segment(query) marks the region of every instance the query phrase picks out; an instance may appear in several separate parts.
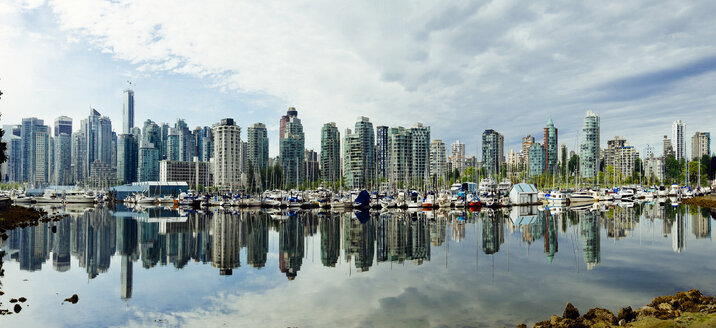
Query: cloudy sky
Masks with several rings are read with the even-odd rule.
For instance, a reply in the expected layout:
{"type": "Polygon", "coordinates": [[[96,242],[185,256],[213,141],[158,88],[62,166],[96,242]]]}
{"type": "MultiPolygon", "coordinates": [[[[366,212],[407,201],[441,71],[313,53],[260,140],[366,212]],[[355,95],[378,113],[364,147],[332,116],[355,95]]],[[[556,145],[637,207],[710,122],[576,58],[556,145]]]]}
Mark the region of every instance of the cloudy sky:
{"type": "Polygon", "coordinates": [[[254,1],[208,0],[203,1],[77,0],[73,1],[7,0],[0,3],[0,79],[2,124],[19,123],[22,117],[36,116],[50,122],[62,114],[74,118],[76,128],[91,106],[112,119],[115,129],[121,125],[122,92],[132,80],[136,96],[136,126],[147,119],[170,123],[181,117],[191,126],[210,125],[225,117],[234,117],[243,128],[257,121],[268,125],[272,156],[277,154],[278,120],[289,106],[296,107],[303,122],[309,148],[320,148],[320,125],[334,120],[342,130],[353,126],[357,116],[368,116],[375,125],[411,126],[417,121],[432,126],[432,138],[451,143],[457,139],[467,143],[468,153],[476,153],[481,132],[489,127],[505,134],[505,149],[518,149],[521,137],[529,133],[540,139],[547,119],[552,116],[564,143],[571,149],[577,147],[585,111],[592,110],[601,116],[603,145],[615,135],[623,136],[641,151],[649,144],[660,150],[662,136],[670,133],[673,120],[684,120],[688,138],[696,131],[713,131],[716,119],[716,3],[684,1],[579,2],[567,1],[476,1],[466,2],[426,1],[254,1]]]}

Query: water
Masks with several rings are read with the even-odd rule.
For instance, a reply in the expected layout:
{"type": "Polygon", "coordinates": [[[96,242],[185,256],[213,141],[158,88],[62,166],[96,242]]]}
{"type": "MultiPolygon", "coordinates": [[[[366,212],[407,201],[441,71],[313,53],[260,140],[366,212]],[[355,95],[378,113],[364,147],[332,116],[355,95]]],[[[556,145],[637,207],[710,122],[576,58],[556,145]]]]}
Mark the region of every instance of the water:
{"type": "Polygon", "coordinates": [[[716,295],[716,245],[711,237],[712,213],[699,207],[638,205],[630,208],[612,207],[596,211],[544,212],[535,207],[493,212],[434,211],[430,212],[390,211],[365,215],[312,211],[284,215],[255,211],[194,213],[156,209],[137,212],[124,207],[68,208],[66,219],[13,231],[3,246],[6,251],[1,301],[6,309],[10,297],[27,297],[22,313],[0,317],[2,327],[193,326],[291,326],[310,327],[359,326],[363,327],[478,326],[490,327],[539,321],[561,313],[567,300],[583,311],[598,306],[615,311],[626,305],[641,306],[657,296],[695,288],[716,295]],[[80,296],[77,304],[62,303],[64,299],[76,293],[80,296]],[[532,223],[524,225],[512,224],[519,220],[532,223]]]}

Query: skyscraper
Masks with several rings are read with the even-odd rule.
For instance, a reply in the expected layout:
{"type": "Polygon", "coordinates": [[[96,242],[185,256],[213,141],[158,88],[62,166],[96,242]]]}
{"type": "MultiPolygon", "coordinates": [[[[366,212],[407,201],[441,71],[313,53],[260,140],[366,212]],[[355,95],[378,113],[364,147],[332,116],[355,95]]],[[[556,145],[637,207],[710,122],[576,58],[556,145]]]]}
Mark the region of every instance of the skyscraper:
{"type": "Polygon", "coordinates": [[[528,152],[529,154],[529,176],[532,177],[537,176],[543,174],[546,167],[544,163],[545,163],[546,153],[544,147],[538,143],[533,143],[530,147],[528,152]]]}
{"type": "Polygon", "coordinates": [[[492,129],[486,129],[482,135],[482,159],[486,174],[491,175],[495,175],[499,174],[501,165],[504,161],[504,153],[503,149],[504,145],[504,136],[492,129]]]}
{"type": "Polygon", "coordinates": [[[523,164],[528,164],[529,162],[529,152],[531,147],[535,142],[535,138],[529,134],[527,136],[522,138],[522,145],[521,156],[521,160],[523,164]]]}
{"type": "Polygon", "coordinates": [[[279,141],[284,138],[286,134],[285,132],[286,126],[289,121],[291,117],[297,117],[297,110],[293,107],[289,107],[287,111],[287,114],[281,117],[280,121],[279,140],[279,141]]]}
{"type": "Polygon", "coordinates": [[[340,138],[340,134],[334,122],[330,122],[323,125],[321,132],[321,146],[320,159],[321,179],[326,182],[335,182],[340,180],[341,176],[340,138]]]}
{"type": "Polygon", "coordinates": [[[692,149],[691,147],[692,154],[691,159],[700,159],[704,155],[711,155],[710,151],[711,143],[710,136],[710,132],[696,132],[692,138],[692,149]]]}
{"type": "Polygon", "coordinates": [[[54,160],[55,168],[54,183],[58,185],[70,185],[73,183],[72,178],[72,139],[70,134],[63,132],[55,137],[55,162],[54,160]]]}
{"type": "Polygon", "coordinates": [[[673,121],[672,128],[672,139],[674,150],[675,156],[677,160],[684,159],[686,155],[685,146],[684,132],[685,128],[685,124],[681,120],[673,121]]]}
{"type": "Polygon", "coordinates": [[[430,126],[425,126],[421,123],[417,123],[411,128],[412,140],[412,162],[413,178],[419,180],[426,182],[429,181],[431,173],[430,170],[430,126]]]}
{"type": "Polygon", "coordinates": [[[437,177],[438,182],[440,178],[444,178],[446,171],[446,148],[445,143],[438,139],[432,141],[430,145],[430,171],[431,175],[437,177]]]}
{"type": "Polygon", "coordinates": [[[549,174],[553,174],[556,172],[556,168],[558,153],[558,131],[555,127],[551,117],[548,119],[547,125],[544,129],[544,138],[545,160],[545,171],[549,174]]]}
{"type": "Polygon", "coordinates": [[[35,152],[33,178],[31,181],[37,184],[46,184],[50,182],[49,168],[50,160],[50,134],[47,126],[41,126],[35,132],[35,143],[34,148],[35,152]]]}
{"type": "Polygon", "coordinates": [[[88,174],[88,170],[86,161],[87,141],[85,133],[82,131],[77,131],[72,134],[71,155],[72,174],[72,178],[75,183],[82,182],[84,181],[88,174]]]}
{"type": "MultiPolygon", "coordinates": [[[[139,164],[139,145],[138,141],[133,134],[120,134],[118,137],[118,147],[117,152],[118,156],[117,167],[117,178],[120,183],[131,183],[137,181],[137,172],[139,164]]],[[[154,152],[159,152],[155,148],[154,152]]]]}
{"type": "Polygon", "coordinates": [[[456,142],[451,145],[451,153],[450,160],[452,164],[453,169],[457,168],[461,173],[465,168],[465,144],[456,139],[456,142]]]}
{"type": "Polygon", "coordinates": [[[36,134],[38,130],[45,129],[44,121],[33,117],[34,118],[23,118],[22,121],[21,134],[22,154],[21,167],[22,181],[34,181],[35,177],[35,160],[36,152],[35,148],[36,142],[36,134]]]}
{"type": "Polygon", "coordinates": [[[362,146],[360,137],[358,133],[353,133],[350,129],[346,129],[344,136],[344,140],[343,144],[344,150],[344,167],[345,183],[348,188],[364,188],[364,184],[363,155],[364,150],[362,146]]]}
{"type": "Polygon", "coordinates": [[[590,110],[588,111],[584,120],[584,125],[582,133],[583,136],[581,145],[580,160],[580,164],[581,176],[584,178],[596,178],[599,170],[600,135],[600,120],[599,116],[590,110]]]}
{"type": "Polygon", "coordinates": [[[140,143],[137,170],[137,180],[141,182],[144,181],[159,181],[159,164],[160,158],[159,149],[155,148],[155,146],[143,139],[140,143]]]}
{"type": "Polygon", "coordinates": [[[285,124],[285,128],[283,131],[283,137],[280,141],[279,145],[280,149],[280,162],[286,184],[290,186],[298,186],[303,182],[304,178],[303,174],[305,171],[303,167],[304,161],[304,156],[305,142],[303,128],[301,121],[297,116],[295,109],[291,108],[289,114],[293,113],[285,124]]]}
{"type": "Polygon", "coordinates": [[[366,188],[372,184],[375,180],[375,159],[376,161],[375,152],[375,137],[373,125],[367,117],[360,116],[355,124],[355,132],[360,140],[361,154],[361,162],[362,178],[361,187],[366,188]]]}
{"type": "Polygon", "coordinates": [[[376,156],[377,174],[379,179],[384,179],[388,178],[389,174],[389,149],[390,147],[388,133],[389,128],[386,126],[376,126],[376,156]]]}
{"type": "Polygon", "coordinates": [[[130,134],[131,130],[134,126],[134,92],[130,89],[125,89],[123,95],[123,114],[122,127],[123,127],[122,134],[130,134]]]}
{"type": "Polygon", "coordinates": [[[248,152],[248,159],[256,172],[260,172],[266,170],[268,165],[269,147],[269,143],[266,126],[262,123],[256,123],[247,128],[248,152]]]}
{"type": "Polygon", "coordinates": [[[666,158],[666,157],[674,155],[674,152],[672,144],[671,139],[668,138],[668,136],[664,135],[663,142],[663,157],[666,158]]]}
{"type": "Polygon", "coordinates": [[[63,133],[70,135],[72,134],[72,118],[65,116],[60,116],[55,119],[54,124],[55,122],[54,129],[54,136],[56,137],[63,133]]]}
{"type": "Polygon", "coordinates": [[[412,130],[400,127],[389,128],[390,148],[390,177],[391,183],[409,183],[413,180],[412,171],[412,152],[413,148],[412,135],[412,130]]]}
{"type": "Polygon", "coordinates": [[[241,128],[235,124],[233,119],[229,118],[225,118],[219,123],[214,124],[212,128],[214,139],[214,159],[215,157],[214,182],[215,186],[229,187],[238,185],[240,181],[241,169],[241,140],[240,136],[241,128]]]}

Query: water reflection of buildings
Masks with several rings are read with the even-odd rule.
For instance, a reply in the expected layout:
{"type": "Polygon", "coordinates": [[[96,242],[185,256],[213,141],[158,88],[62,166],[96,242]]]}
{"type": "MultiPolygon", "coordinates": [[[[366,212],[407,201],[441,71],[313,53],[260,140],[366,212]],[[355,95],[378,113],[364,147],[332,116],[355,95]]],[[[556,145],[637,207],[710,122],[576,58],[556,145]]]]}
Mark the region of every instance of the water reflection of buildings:
{"type": "Polygon", "coordinates": [[[184,213],[171,210],[151,209],[145,212],[113,211],[100,207],[71,212],[66,219],[55,222],[41,222],[37,225],[11,231],[5,245],[9,257],[18,262],[21,270],[31,271],[40,270],[45,262],[52,258],[52,268],[60,273],[71,269],[71,257],[76,258],[79,266],[91,280],[109,269],[111,256],[120,256],[120,297],[129,300],[133,294],[133,267],[137,261],[144,268],[171,265],[180,270],[190,262],[211,263],[223,276],[240,267],[241,248],[246,248],[246,262],[253,268],[266,268],[270,237],[278,240],[279,270],[292,280],[297,276],[307,252],[318,255],[306,239],[320,232],[320,262],[327,267],[336,267],[344,251],[345,260],[353,263],[359,272],[368,271],[374,263],[387,262],[403,263],[410,260],[417,266],[431,259],[431,247],[449,247],[446,238],[451,235],[451,241],[465,240],[466,226],[470,226],[468,233],[476,232],[476,247],[482,247],[483,254],[495,254],[504,249],[505,239],[513,233],[528,245],[542,239],[545,255],[551,261],[559,250],[559,233],[574,234],[578,228],[583,257],[588,270],[600,265],[600,245],[602,236],[616,240],[628,237],[641,220],[663,220],[663,227],[658,223],[650,225],[670,238],[675,252],[684,251],[689,225],[695,238],[711,238],[711,218],[688,207],[666,207],[646,205],[632,208],[611,208],[608,212],[590,211],[571,211],[563,213],[551,213],[534,207],[513,214],[522,219],[507,221],[501,212],[485,211],[477,215],[443,211],[428,212],[400,211],[383,212],[359,219],[352,213],[324,213],[302,212],[281,216],[282,220],[274,220],[265,212],[239,212],[184,213]],[[473,225],[482,224],[481,232],[473,225]],[[577,229],[567,229],[568,224],[577,229]]]}
{"type": "Polygon", "coordinates": [[[601,261],[600,254],[600,219],[601,215],[600,212],[594,211],[584,211],[579,213],[580,219],[580,231],[582,242],[584,260],[587,266],[587,269],[590,270],[597,266],[601,261]]]}
{"type": "Polygon", "coordinates": [[[683,214],[677,212],[675,219],[673,223],[671,232],[672,236],[672,245],[673,251],[679,253],[686,248],[685,234],[686,226],[683,214]]]}
{"type": "Polygon", "coordinates": [[[504,221],[500,211],[495,214],[491,214],[484,218],[482,232],[482,249],[485,254],[494,254],[498,252],[500,248],[500,245],[504,243],[504,221]]]}
{"type": "MultiPolygon", "coordinates": [[[[430,224],[426,218],[422,213],[414,212],[396,212],[392,216],[379,218],[377,224],[377,246],[378,262],[390,262],[403,263],[407,260],[411,260],[414,264],[419,265],[426,261],[430,261],[431,226],[436,226],[430,224]]],[[[442,236],[439,231],[435,233],[435,243],[444,240],[444,227],[442,236]]]]}
{"type": "Polygon", "coordinates": [[[340,253],[340,215],[332,215],[321,218],[320,222],[321,246],[321,260],[323,265],[327,267],[333,267],[337,264],[340,253]]]}
{"type": "Polygon", "coordinates": [[[279,227],[279,267],[281,272],[284,273],[289,280],[294,280],[301,267],[304,255],[304,238],[303,234],[304,224],[303,220],[296,216],[289,216],[289,218],[280,222],[279,227]]]}
{"type": "Polygon", "coordinates": [[[243,229],[243,222],[236,216],[224,213],[218,213],[214,216],[212,225],[213,229],[213,257],[212,265],[220,270],[220,275],[231,275],[234,268],[238,268],[240,264],[239,254],[243,229]]]}

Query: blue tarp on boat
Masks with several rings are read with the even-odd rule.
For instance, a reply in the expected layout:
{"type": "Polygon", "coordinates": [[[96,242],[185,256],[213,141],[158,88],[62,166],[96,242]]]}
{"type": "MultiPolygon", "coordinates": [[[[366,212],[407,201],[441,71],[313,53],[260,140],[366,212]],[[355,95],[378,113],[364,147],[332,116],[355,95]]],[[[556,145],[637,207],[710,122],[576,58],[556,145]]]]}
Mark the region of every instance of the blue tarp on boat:
{"type": "Polygon", "coordinates": [[[354,202],[354,203],[358,205],[358,204],[362,207],[368,207],[370,204],[370,195],[366,190],[362,190],[356,198],[354,202]]]}

